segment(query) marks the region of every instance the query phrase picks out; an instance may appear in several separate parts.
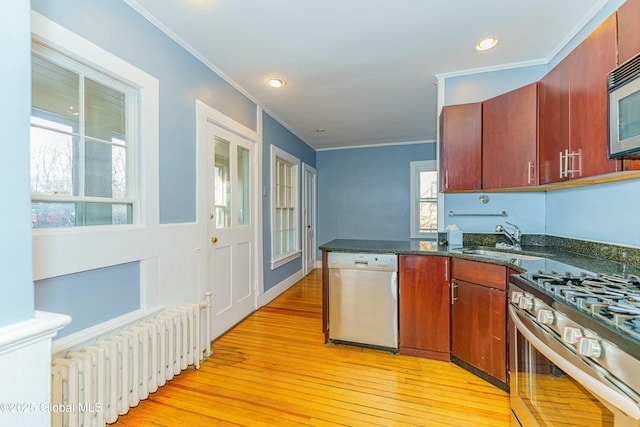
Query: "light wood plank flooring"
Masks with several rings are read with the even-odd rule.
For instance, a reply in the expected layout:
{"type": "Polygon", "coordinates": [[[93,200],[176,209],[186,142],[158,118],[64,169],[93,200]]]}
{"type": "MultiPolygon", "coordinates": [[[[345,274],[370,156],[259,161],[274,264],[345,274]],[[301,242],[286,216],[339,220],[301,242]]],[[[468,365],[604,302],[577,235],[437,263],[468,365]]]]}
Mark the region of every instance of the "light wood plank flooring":
{"type": "Polygon", "coordinates": [[[321,329],[321,270],[316,270],[271,303],[257,311],[212,344],[213,356],[203,363],[200,369],[185,371],[118,420],[113,426],[340,426],[479,426],[506,427],[510,425],[508,394],[452,364],[343,345],[324,345],[321,329]]]}

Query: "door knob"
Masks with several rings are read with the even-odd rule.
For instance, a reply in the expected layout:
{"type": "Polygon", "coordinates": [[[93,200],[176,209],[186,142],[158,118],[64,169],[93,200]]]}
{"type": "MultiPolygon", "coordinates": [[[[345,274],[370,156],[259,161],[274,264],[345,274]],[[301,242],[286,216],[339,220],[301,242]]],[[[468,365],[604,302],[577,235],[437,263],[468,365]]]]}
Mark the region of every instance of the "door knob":
{"type": "Polygon", "coordinates": [[[214,244],[218,241],[217,237],[211,237],[211,243],[215,243],[214,244]]]}

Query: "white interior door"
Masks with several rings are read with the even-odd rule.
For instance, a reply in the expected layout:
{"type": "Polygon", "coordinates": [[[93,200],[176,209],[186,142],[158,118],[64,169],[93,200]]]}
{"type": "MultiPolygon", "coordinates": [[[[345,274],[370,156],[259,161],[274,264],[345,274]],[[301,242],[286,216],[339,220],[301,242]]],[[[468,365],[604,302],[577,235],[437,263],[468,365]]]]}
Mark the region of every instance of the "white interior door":
{"type": "Polygon", "coordinates": [[[303,272],[305,276],[315,268],[316,260],[316,170],[305,163],[303,166],[303,272]]]}
{"type": "Polygon", "coordinates": [[[211,123],[208,132],[208,197],[209,217],[208,280],[208,288],[213,290],[212,303],[212,334],[215,339],[255,310],[255,264],[254,259],[255,221],[254,208],[251,204],[255,184],[254,143],[211,123]]]}

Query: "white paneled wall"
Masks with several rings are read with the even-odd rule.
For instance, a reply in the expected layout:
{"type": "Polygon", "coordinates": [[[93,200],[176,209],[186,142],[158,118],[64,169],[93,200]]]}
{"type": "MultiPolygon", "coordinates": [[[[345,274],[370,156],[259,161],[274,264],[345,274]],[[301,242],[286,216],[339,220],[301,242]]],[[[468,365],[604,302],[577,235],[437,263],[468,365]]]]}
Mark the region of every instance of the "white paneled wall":
{"type": "Polygon", "coordinates": [[[131,262],[140,262],[140,277],[141,308],[163,305],[170,308],[183,303],[192,303],[202,300],[206,285],[198,282],[206,276],[206,266],[201,262],[200,245],[202,239],[198,238],[199,223],[182,224],[145,227],[105,227],[101,230],[54,230],[50,233],[39,233],[34,235],[34,279],[38,280],[131,262]],[[64,239],[60,239],[60,233],[67,233],[64,239]]]}

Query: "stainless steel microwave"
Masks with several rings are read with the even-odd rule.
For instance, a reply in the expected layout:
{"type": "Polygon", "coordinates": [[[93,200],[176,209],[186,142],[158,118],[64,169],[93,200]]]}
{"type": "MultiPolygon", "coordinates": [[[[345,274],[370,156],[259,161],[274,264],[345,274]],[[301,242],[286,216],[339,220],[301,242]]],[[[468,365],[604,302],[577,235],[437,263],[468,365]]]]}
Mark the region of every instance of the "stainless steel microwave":
{"type": "Polygon", "coordinates": [[[640,53],[618,67],[608,74],[609,122],[609,158],[640,158],[640,53]]]}

